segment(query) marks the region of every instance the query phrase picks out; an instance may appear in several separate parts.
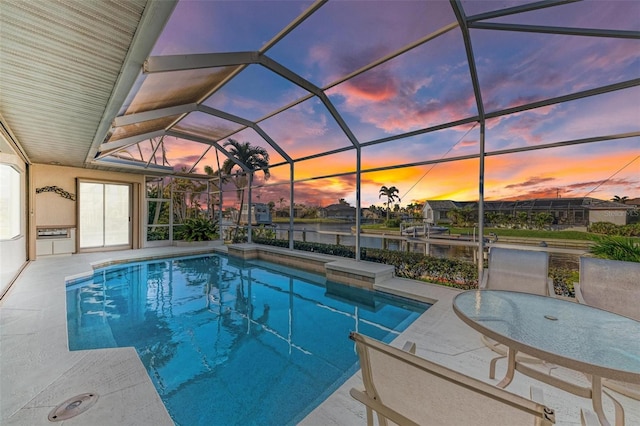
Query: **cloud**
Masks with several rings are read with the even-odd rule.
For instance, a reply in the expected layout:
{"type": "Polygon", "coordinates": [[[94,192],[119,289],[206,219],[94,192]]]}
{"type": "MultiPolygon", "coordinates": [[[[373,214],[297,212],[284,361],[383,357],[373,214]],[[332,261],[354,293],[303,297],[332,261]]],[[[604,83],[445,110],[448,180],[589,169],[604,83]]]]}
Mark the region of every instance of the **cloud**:
{"type": "Polygon", "coordinates": [[[384,70],[376,70],[367,73],[366,78],[361,78],[345,83],[343,95],[347,100],[347,105],[356,106],[371,102],[381,102],[388,101],[398,95],[399,89],[392,75],[384,70]]]}
{"type": "Polygon", "coordinates": [[[526,181],[518,183],[510,184],[505,186],[506,189],[515,189],[524,188],[532,186],[536,186],[542,183],[547,182],[554,181],[555,179],[554,178],[550,178],[532,177],[526,181]]]}

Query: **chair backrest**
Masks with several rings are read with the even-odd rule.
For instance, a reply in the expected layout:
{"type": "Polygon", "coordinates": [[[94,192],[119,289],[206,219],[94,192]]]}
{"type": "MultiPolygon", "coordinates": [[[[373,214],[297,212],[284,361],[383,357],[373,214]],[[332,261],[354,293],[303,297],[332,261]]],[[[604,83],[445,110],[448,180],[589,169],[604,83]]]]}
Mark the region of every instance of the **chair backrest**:
{"type": "Polygon", "coordinates": [[[632,318],[640,322],[640,309],[638,305],[640,301],[640,263],[585,257],[580,257],[580,291],[586,304],[632,318]]]}
{"type": "Polygon", "coordinates": [[[478,426],[489,425],[493,426],[506,425],[551,425],[555,423],[554,412],[543,405],[452,370],[400,349],[354,332],[350,336],[356,343],[361,365],[364,387],[364,393],[352,388],[351,395],[377,412],[380,424],[385,424],[387,418],[397,424],[442,425],[471,425],[478,426]]]}
{"type": "Polygon", "coordinates": [[[489,252],[488,279],[486,285],[486,289],[518,291],[541,295],[548,295],[548,268],[549,256],[547,252],[541,251],[511,249],[496,247],[492,247],[489,252]]]}

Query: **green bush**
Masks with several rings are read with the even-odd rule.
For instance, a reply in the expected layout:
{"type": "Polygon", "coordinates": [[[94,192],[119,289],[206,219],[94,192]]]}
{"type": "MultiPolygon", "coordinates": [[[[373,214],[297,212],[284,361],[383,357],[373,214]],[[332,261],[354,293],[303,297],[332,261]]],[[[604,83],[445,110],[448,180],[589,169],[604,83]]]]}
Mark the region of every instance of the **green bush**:
{"type": "Polygon", "coordinates": [[[633,224],[629,224],[619,227],[618,231],[618,235],[622,236],[633,237],[640,237],[640,223],[635,223],[633,224]]]}
{"type": "Polygon", "coordinates": [[[401,224],[401,220],[399,219],[390,219],[385,221],[385,227],[390,228],[399,228],[401,224]]]}
{"type": "Polygon", "coordinates": [[[579,275],[578,271],[566,268],[549,268],[549,275],[553,280],[555,293],[562,296],[571,297],[575,297],[574,283],[579,281],[579,275]]]}
{"type": "Polygon", "coordinates": [[[186,219],[185,221],[178,229],[176,237],[177,240],[184,240],[189,242],[198,241],[210,241],[218,238],[218,225],[217,221],[213,221],[210,219],[203,217],[186,219]]]}
{"type": "MultiPolygon", "coordinates": [[[[463,289],[478,288],[478,273],[476,265],[461,260],[437,258],[416,253],[376,249],[361,249],[361,260],[391,265],[395,266],[395,274],[400,277],[431,282],[463,289]]],[[[294,249],[349,258],[355,258],[355,247],[338,245],[294,241],[294,249]]],[[[289,240],[282,240],[263,238],[255,238],[254,243],[289,248],[289,240]]]]}
{"type": "Polygon", "coordinates": [[[640,242],[633,240],[635,239],[618,236],[606,236],[604,237],[596,238],[595,243],[590,247],[589,252],[597,257],[606,259],[635,262],[640,262],[640,242]]]}
{"type": "Polygon", "coordinates": [[[608,222],[595,222],[589,226],[589,232],[606,235],[613,236],[617,235],[619,236],[636,237],[640,236],[640,223],[636,223],[624,225],[616,225],[612,223],[608,222]]]}
{"type": "Polygon", "coordinates": [[[274,239],[276,236],[276,232],[274,228],[270,226],[266,226],[261,224],[262,225],[252,226],[252,239],[260,238],[269,239],[274,239]]]}
{"type": "MultiPolygon", "coordinates": [[[[355,251],[354,247],[348,246],[337,245],[316,243],[310,242],[294,241],[294,249],[299,250],[343,257],[350,258],[355,258],[355,251]]],[[[261,244],[287,248],[289,247],[289,240],[275,239],[260,237],[256,237],[252,241],[257,244],[261,244]]]]}
{"type": "Polygon", "coordinates": [[[389,264],[395,266],[396,276],[412,279],[432,282],[463,289],[472,289],[478,287],[478,270],[475,264],[455,259],[445,259],[413,253],[375,249],[364,249],[362,259],[375,262],[389,264]]]}
{"type": "Polygon", "coordinates": [[[613,235],[616,233],[618,226],[610,222],[595,222],[588,227],[588,231],[594,233],[598,234],[613,235]]]}

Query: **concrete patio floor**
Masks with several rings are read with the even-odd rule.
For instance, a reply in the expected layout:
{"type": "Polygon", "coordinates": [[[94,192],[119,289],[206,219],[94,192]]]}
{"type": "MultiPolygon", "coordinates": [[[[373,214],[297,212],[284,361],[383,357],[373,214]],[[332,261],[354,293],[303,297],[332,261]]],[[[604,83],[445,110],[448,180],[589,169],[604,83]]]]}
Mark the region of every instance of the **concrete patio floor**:
{"type": "MultiPolygon", "coordinates": [[[[0,425],[50,425],[47,416],[53,408],[70,397],[87,392],[96,392],[99,396],[98,402],[86,412],[62,423],[68,425],[168,425],[173,424],[133,347],[69,352],[67,343],[65,279],[92,273],[92,265],[121,261],[125,259],[151,259],[169,254],[177,256],[201,253],[212,248],[167,247],[139,250],[41,258],[29,264],[0,303],[0,425]]],[[[493,353],[480,342],[480,335],[456,317],[451,308],[452,299],[459,291],[450,288],[397,278],[393,278],[375,286],[381,290],[434,302],[433,306],[396,339],[393,344],[400,347],[407,339],[417,343],[417,354],[489,383],[499,382],[488,378],[488,366],[493,353]]],[[[302,425],[366,425],[364,407],[349,396],[348,391],[352,386],[361,387],[361,379],[358,372],[302,421],[302,425]]],[[[530,385],[541,387],[545,394],[545,403],[556,411],[556,425],[580,425],[579,408],[591,408],[591,401],[567,393],[516,373],[515,381],[506,389],[528,397],[530,385]]],[[[625,409],[626,425],[640,425],[640,402],[614,393],[625,409]]],[[[588,383],[580,373],[557,368],[551,374],[570,378],[578,382],[588,383]]],[[[613,404],[605,397],[605,412],[613,420],[613,404]]],[[[504,362],[499,362],[497,377],[504,373],[504,362]]]]}

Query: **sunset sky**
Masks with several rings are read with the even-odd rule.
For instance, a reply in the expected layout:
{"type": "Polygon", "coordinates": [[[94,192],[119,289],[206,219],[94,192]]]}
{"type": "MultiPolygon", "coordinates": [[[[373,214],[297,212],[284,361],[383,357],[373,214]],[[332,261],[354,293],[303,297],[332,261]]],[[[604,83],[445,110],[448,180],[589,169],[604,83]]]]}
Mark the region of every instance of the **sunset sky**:
{"type": "MultiPolygon", "coordinates": [[[[449,1],[330,1],[264,54],[324,90],[360,144],[479,115],[461,32],[458,27],[342,83],[343,77],[456,21],[449,1]]],[[[637,83],[626,89],[486,120],[485,199],[522,199],[538,197],[593,197],[607,200],[617,196],[640,197],[640,136],[501,155],[489,155],[494,151],[640,131],[640,87],[637,83]]],[[[485,113],[640,78],[640,1],[586,1],[496,18],[487,22],[635,31],[636,38],[614,38],[471,29],[471,39],[485,113]]],[[[307,1],[181,1],[157,42],[151,56],[250,51],[257,51],[312,4],[307,1]]],[[[382,185],[398,187],[403,205],[428,199],[478,200],[479,159],[456,161],[364,173],[362,177],[362,206],[383,205],[378,192],[382,185]]],[[[318,97],[313,97],[258,124],[293,159],[353,146],[318,97]]],[[[470,123],[362,148],[362,170],[366,170],[479,154],[480,124],[470,123]]],[[[307,91],[259,65],[250,65],[203,103],[254,122],[307,95],[307,91]]],[[[354,175],[303,181],[295,185],[295,203],[324,206],[342,199],[356,203],[354,175]]],[[[295,163],[295,180],[355,172],[356,150],[295,163]]],[[[171,166],[190,168],[205,153],[205,144],[165,137],[165,147],[171,166]]],[[[253,193],[263,202],[289,199],[289,165],[272,167],[269,181],[253,193]]],[[[191,129],[204,136],[214,129],[231,132],[240,126],[200,112],[192,112],[176,126],[182,130],[191,129]]],[[[524,3],[521,1],[461,1],[467,16],[524,3]]],[[[231,137],[268,149],[272,166],[283,163],[283,158],[250,128],[231,137]]],[[[172,72],[171,79],[207,78],[219,70],[172,72]]],[[[205,165],[216,167],[215,151],[212,147],[194,169],[201,174],[205,165]]],[[[141,85],[139,96],[159,82],[148,77],[141,85]]],[[[140,155],[137,146],[126,149],[130,156],[140,155]]],[[[141,150],[150,155],[150,146],[140,143],[141,150]]]]}

